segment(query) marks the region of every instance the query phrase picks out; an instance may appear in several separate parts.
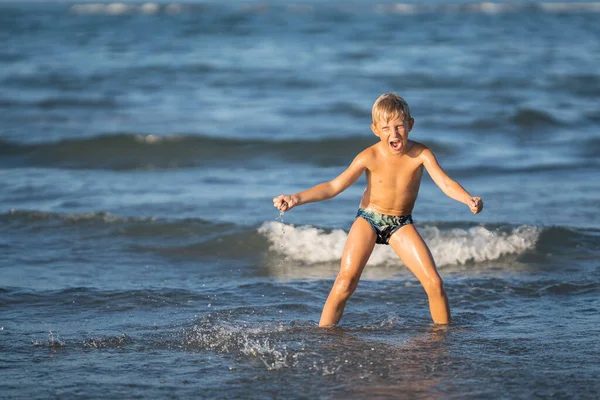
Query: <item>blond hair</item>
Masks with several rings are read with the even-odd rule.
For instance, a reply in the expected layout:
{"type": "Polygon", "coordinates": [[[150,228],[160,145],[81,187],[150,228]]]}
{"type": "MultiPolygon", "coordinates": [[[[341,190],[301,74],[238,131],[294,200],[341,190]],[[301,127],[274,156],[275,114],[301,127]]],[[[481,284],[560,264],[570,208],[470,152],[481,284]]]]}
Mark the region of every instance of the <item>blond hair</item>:
{"type": "Polygon", "coordinates": [[[374,124],[383,118],[387,121],[397,118],[402,118],[406,123],[412,118],[408,103],[400,96],[394,92],[382,94],[375,102],[372,108],[372,119],[374,124]]]}

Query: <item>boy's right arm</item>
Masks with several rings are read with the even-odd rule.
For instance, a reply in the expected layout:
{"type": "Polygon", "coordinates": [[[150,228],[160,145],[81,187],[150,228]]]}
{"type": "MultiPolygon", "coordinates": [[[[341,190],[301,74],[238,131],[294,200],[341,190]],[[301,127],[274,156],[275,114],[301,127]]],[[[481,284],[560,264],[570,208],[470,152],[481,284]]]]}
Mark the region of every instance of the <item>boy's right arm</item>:
{"type": "Polygon", "coordinates": [[[281,195],[274,198],[273,203],[276,208],[283,212],[288,211],[296,206],[308,203],[331,199],[352,185],[361,175],[365,169],[365,152],[362,152],[356,157],[348,168],[337,177],[330,181],[319,184],[311,188],[296,194],[288,195],[281,195]]]}
{"type": "Polygon", "coordinates": [[[460,184],[449,177],[439,164],[433,152],[426,147],[421,153],[424,165],[433,180],[447,196],[464,204],[467,205],[473,214],[479,213],[483,208],[483,202],[481,198],[471,196],[460,184]]]}

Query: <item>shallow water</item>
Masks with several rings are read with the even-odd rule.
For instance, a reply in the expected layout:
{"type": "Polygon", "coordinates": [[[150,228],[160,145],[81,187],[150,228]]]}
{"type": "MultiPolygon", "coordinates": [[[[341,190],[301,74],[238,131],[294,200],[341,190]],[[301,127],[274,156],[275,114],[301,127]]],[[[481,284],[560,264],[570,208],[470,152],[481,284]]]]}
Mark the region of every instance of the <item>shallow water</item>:
{"type": "Polygon", "coordinates": [[[489,3],[408,5],[360,1],[352,3],[201,3],[145,5],[41,4],[0,3],[0,299],[0,398],[122,398],[599,398],[599,344],[600,238],[599,202],[600,95],[598,3],[489,3]],[[447,328],[432,326],[424,290],[388,248],[378,245],[338,329],[317,329],[321,309],[337,271],[339,258],[364,185],[363,179],[333,200],[302,206],[280,216],[270,201],[277,194],[295,192],[336,176],[375,138],[369,130],[370,107],[379,94],[394,90],[406,97],[416,121],[411,137],[430,146],[450,175],[486,202],[484,213],[476,215],[444,196],[426,175],[412,217],[435,257],[449,297],[454,324],[447,328]]]}

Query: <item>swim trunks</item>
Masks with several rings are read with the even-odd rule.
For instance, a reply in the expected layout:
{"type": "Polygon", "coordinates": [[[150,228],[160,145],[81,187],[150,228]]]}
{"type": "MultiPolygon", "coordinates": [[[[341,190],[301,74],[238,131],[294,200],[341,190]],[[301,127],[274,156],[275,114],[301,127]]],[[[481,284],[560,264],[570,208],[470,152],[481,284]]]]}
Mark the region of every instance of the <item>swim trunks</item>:
{"type": "Polygon", "coordinates": [[[356,217],[361,217],[370,223],[376,234],[376,243],[381,244],[389,244],[389,240],[391,236],[395,231],[404,226],[409,224],[413,224],[412,215],[395,216],[383,214],[370,210],[362,208],[359,208],[356,217]]]}

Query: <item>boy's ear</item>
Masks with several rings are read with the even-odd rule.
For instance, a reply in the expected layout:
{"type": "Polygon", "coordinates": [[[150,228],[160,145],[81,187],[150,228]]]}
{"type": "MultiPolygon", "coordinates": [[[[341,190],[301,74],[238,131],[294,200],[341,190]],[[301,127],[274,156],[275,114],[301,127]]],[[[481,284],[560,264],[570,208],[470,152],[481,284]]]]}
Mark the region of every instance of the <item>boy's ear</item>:
{"type": "Polygon", "coordinates": [[[379,133],[376,126],[372,123],[370,126],[372,131],[373,132],[375,136],[379,137],[379,133]]]}
{"type": "Polygon", "coordinates": [[[414,118],[410,118],[409,122],[408,123],[408,128],[409,132],[411,131],[414,125],[414,118]]]}

